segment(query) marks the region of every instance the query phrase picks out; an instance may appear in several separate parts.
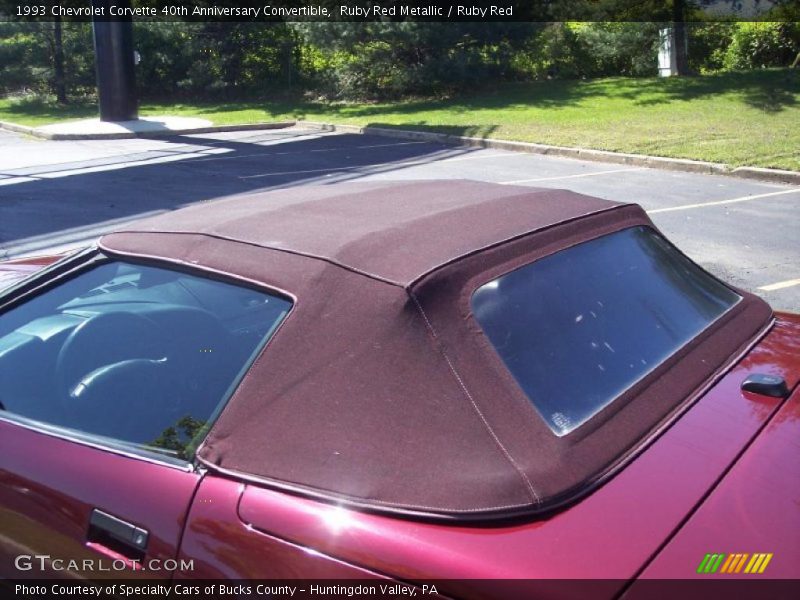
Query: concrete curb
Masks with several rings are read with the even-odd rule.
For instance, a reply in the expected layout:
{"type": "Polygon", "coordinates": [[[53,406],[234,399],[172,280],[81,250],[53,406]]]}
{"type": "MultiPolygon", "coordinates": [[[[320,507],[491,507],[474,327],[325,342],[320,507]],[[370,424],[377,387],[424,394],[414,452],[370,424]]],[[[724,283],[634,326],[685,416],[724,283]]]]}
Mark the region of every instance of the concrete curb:
{"type": "Polygon", "coordinates": [[[85,140],[98,140],[127,139],[181,135],[251,130],[259,130],[280,129],[294,126],[297,122],[293,121],[232,125],[213,126],[184,129],[169,129],[137,132],[75,134],[69,133],[55,133],[44,131],[36,128],[0,121],[0,128],[52,141],[85,140]]]}
{"type": "Polygon", "coordinates": [[[4,121],[0,121],[0,129],[4,129],[10,131],[38,137],[35,132],[34,128],[4,121]]]}
{"type": "Polygon", "coordinates": [[[472,147],[476,147],[557,156],[576,159],[695,173],[723,175],[777,183],[800,184],[800,172],[752,167],[742,167],[734,168],[726,164],[625,153],[523,142],[459,136],[438,133],[399,129],[342,125],[309,121],[298,121],[296,126],[318,129],[324,131],[335,131],[383,136],[393,138],[472,147]]]}
{"type": "Polygon", "coordinates": [[[800,173],[792,171],[752,167],[740,167],[732,169],[728,174],[732,176],[774,183],[785,183],[800,184],[800,173]]]}

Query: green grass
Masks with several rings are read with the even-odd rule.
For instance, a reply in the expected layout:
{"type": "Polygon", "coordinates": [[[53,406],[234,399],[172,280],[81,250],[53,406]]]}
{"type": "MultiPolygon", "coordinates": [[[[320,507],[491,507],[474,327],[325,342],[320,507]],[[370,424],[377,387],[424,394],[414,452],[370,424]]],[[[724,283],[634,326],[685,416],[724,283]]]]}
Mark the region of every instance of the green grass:
{"type": "MultiPolygon", "coordinates": [[[[219,125],[299,118],[348,124],[406,128],[475,136],[722,162],[737,166],[746,165],[800,170],[800,73],[785,68],[687,78],[616,78],[582,81],[549,81],[498,86],[494,91],[442,100],[423,100],[372,104],[362,103],[262,102],[175,104],[142,104],[141,115],[165,114],[203,117],[219,125]]],[[[30,125],[93,116],[97,111],[92,105],[60,108],[41,102],[0,101],[0,119],[30,125]]]]}

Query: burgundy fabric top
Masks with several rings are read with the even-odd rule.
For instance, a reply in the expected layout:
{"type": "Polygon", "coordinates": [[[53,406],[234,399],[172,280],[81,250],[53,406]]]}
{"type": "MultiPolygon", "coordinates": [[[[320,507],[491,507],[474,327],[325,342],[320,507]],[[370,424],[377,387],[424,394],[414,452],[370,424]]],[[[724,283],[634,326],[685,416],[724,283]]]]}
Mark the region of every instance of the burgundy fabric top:
{"type": "Polygon", "coordinates": [[[135,224],[136,231],[198,233],[321,258],[371,276],[405,286],[443,263],[493,244],[576,217],[614,207],[614,203],[561,190],[550,190],[467,181],[429,181],[399,184],[395,182],[353,183],[302,187],[235,197],[201,204],[135,224]]]}
{"type": "Polygon", "coordinates": [[[198,458],[212,469],[295,492],[374,510],[451,519],[503,517],[547,511],[579,496],[615,472],[731,364],[771,320],[771,310],[762,300],[740,291],[744,299],[697,338],[573,433],[559,438],[551,432],[494,351],[470,311],[469,297],[479,285],[515,268],[569,246],[631,226],[653,226],[642,209],[569,192],[464,181],[381,182],[294,188],[209,202],[144,221],[131,229],[105,236],[99,244],[106,253],[177,264],[222,274],[284,293],[294,299],[293,309],[244,377],[198,451],[198,458]]]}

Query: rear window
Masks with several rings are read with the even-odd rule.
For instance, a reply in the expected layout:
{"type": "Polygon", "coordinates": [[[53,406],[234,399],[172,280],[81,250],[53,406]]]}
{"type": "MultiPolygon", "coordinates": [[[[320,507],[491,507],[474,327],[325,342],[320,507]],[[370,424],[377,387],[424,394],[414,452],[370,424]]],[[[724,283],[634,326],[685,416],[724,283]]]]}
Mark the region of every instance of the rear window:
{"type": "Polygon", "coordinates": [[[471,297],[472,310],[478,322],[518,384],[556,435],[563,436],[580,426],[658,366],[740,300],[740,296],[695,265],[652,229],[638,226],[571,247],[513,271],[480,287],[471,297]]]}
{"type": "Polygon", "coordinates": [[[121,262],[105,262],[87,270],[0,315],[0,410],[0,414],[20,417],[48,427],[103,438],[106,442],[161,454],[183,461],[188,458],[256,355],[291,308],[291,301],[259,290],[168,269],[121,262]]]}

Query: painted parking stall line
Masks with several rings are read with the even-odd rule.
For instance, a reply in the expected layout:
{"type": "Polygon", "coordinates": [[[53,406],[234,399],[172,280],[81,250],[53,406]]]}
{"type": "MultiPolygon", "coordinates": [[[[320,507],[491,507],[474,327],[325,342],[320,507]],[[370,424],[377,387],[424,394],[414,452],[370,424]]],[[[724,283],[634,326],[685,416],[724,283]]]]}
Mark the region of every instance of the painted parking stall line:
{"type": "Polygon", "coordinates": [[[38,180],[34,177],[25,176],[27,177],[11,177],[0,180],[0,186],[11,185],[29,182],[38,180]]]}
{"type": "MultiPolygon", "coordinates": [[[[246,154],[234,156],[217,156],[195,160],[192,162],[206,162],[230,160],[236,160],[250,158],[264,158],[274,156],[287,156],[299,154],[305,155],[311,153],[346,152],[348,151],[410,145],[423,144],[429,142],[406,142],[408,143],[390,144],[382,144],[351,146],[345,146],[297,151],[270,152],[246,154]]],[[[274,145],[272,144],[257,144],[263,147],[274,145]]],[[[311,138],[314,139],[322,139],[320,138],[311,138]]]]}
{"type": "Polygon", "coordinates": [[[788,288],[800,285],[800,278],[783,281],[767,285],[758,287],[759,290],[770,292],[788,288]]]}
{"type": "Polygon", "coordinates": [[[7,177],[0,179],[0,185],[7,185],[45,179],[51,179],[104,172],[135,167],[173,162],[227,152],[231,151],[224,148],[214,148],[190,147],[186,149],[179,149],[155,150],[127,156],[115,156],[104,159],[91,159],[81,162],[42,165],[38,167],[15,169],[3,174],[7,177]]]}
{"type": "Polygon", "coordinates": [[[773,192],[752,195],[736,198],[724,200],[682,205],[651,210],[647,211],[650,214],[662,213],[708,207],[732,204],[765,198],[800,193],[800,188],[784,190],[773,192]]]}
{"type": "Polygon", "coordinates": [[[518,184],[569,179],[582,178],[609,174],[637,172],[645,169],[641,167],[632,168],[616,169],[575,174],[556,176],[515,180],[499,182],[504,185],[513,185],[518,184]]]}
{"type": "Polygon", "coordinates": [[[333,167],[325,168],[271,172],[252,175],[240,176],[240,179],[251,179],[282,176],[300,174],[323,173],[332,173],[365,170],[367,173],[370,168],[379,167],[388,167],[397,168],[464,161],[469,160],[493,158],[502,158],[518,155],[513,153],[484,155],[481,151],[473,151],[473,155],[452,157],[438,159],[434,157],[431,159],[407,161],[378,163],[366,165],[347,167],[333,167]]]}

